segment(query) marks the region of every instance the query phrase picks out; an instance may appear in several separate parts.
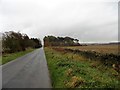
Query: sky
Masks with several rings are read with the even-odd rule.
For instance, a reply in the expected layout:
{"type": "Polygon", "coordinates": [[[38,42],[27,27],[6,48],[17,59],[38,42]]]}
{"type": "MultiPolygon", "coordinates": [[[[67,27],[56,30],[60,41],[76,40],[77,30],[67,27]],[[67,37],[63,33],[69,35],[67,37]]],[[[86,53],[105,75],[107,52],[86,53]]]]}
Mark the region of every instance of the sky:
{"type": "Polygon", "coordinates": [[[39,38],[42,40],[45,36],[50,35],[61,36],[66,37],[64,36],[69,36],[80,40],[81,43],[91,42],[100,43],[118,41],[118,1],[120,0],[0,0],[0,32],[2,33],[8,31],[13,31],[18,32],[25,33],[30,37],[34,37],[39,38]]]}

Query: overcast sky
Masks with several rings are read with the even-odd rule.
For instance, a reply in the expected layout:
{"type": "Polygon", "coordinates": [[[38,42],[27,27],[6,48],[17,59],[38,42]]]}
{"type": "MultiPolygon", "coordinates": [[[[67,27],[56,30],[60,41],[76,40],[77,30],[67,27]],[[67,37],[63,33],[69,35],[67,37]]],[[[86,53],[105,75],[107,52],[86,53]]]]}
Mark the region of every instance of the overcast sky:
{"type": "Polygon", "coordinates": [[[80,42],[103,42],[118,41],[118,1],[120,0],[0,0],[0,32],[11,31],[20,31],[21,33],[25,33],[29,35],[31,37],[36,37],[42,39],[46,35],[65,36],[70,36],[74,38],[76,38],[80,40],[80,42]]]}

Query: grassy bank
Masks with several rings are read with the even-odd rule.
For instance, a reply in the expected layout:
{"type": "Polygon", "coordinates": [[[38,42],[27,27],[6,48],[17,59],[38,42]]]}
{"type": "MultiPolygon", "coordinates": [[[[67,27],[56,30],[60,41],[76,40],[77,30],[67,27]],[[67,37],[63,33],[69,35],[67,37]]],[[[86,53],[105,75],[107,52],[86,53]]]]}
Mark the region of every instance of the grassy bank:
{"type": "Polygon", "coordinates": [[[17,58],[26,54],[34,50],[35,49],[27,49],[26,51],[16,52],[17,53],[4,54],[2,56],[2,64],[4,64],[11,61],[16,59],[17,58]]]}
{"type": "Polygon", "coordinates": [[[88,60],[89,59],[84,57],[73,53],[65,52],[56,51],[51,48],[45,48],[45,52],[51,77],[52,85],[55,88],[119,88],[119,82],[120,78],[117,72],[112,68],[104,66],[101,62],[98,61],[88,60]]]}
{"type": "Polygon", "coordinates": [[[2,56],[0,54],[0,66],[2,63],[2,56]]]}

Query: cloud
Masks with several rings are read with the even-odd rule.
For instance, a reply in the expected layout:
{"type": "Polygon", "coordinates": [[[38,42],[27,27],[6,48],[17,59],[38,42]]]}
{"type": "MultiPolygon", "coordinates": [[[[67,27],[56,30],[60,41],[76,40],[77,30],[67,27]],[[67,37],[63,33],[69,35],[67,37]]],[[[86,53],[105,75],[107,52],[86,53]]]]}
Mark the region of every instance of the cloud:
{"type": "Polygon", "coordinates": [[[71,36],[79,39],[83,42],[104,42],[117,41],[118,34],[118,28],[117,30],[118,22],[117,24],[118,19],[117,14],[118,16],[118,3],[117,5],[118,0],[98,0],[98,2],[95,1],[97,0],[2,0],[2,2],[0,5],[0,17],[1,21],[0,24],[0,29],[3,31],[1,32],[14,30],[15,31],[20,31],[24,33],[26,33],[31,37],[37,37],[42,39],[45,35],[67,36],[71,36]]]}

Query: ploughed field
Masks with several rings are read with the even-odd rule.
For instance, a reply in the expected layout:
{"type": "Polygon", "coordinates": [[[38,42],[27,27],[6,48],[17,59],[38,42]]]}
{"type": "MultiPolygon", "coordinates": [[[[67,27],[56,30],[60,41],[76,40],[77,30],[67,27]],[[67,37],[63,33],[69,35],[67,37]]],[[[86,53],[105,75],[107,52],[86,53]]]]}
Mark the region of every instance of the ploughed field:
{"type": "Polygon", "coordinates": [[[113,47],[108,45],[99,46],[95,45],[96,46],[85,46],[59,47],[45,47],[45,52],[48,64],[48,68],[49,68],[52,85],[55,88],[120,88],[119,86],[120,82],[120,61],[117,59],[120,57],[117,52],[118,48],[115,44],[115,47],[113,44],[113,47]],[[103,50],[103,51],[101,50],[102,48],[103,50]],[[108,49],[109,48],[111,49],[108,49]]]}

